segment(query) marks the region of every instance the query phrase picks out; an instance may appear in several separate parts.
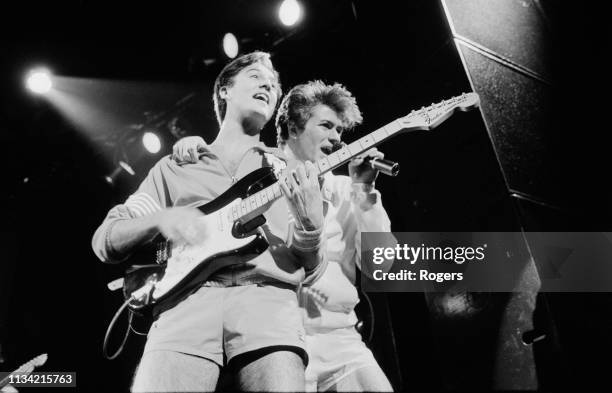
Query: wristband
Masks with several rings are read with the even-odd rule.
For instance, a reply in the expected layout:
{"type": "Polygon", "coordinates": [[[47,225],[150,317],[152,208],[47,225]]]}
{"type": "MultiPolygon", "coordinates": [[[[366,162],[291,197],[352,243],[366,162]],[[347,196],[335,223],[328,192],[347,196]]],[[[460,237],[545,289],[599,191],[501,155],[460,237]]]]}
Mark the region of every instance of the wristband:
{"type": "Polygon", "coordinates": [[[295,247],[301,251],[313,251],[319,248],[323,231],[322,227],[318,229],[310,231],[300,228],[294,225],[293,244],[295,247]]]}

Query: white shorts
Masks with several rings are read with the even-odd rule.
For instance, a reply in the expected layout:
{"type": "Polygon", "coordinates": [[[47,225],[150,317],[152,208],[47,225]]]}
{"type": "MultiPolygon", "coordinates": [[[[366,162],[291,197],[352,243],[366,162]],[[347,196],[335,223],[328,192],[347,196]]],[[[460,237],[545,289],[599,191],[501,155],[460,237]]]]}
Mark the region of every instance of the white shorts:
{"type": "Polygon", "coordinates": [[[163,350],[185,353],[209,359],[221,366],[224,365],[224,353],[228,362],[236,356],[267,347],[284,346],[300,355],[307,365],[308,359],[304,348],[305,333],[295,291],[288,288],[271,284],[255,284],[230,287],[202,287],[174,307],[160,314],[159,318],[151,326],[144,352],[163,350]]]}
{"type": "Polygon", "coordinates": [[[373,354],[363,341],[359,333],[352,326],[313,334],[308,333],[306,337],[306,348],[310,359],[305,373],[306,379],[306,391],[313,392],[326,390],[346,377],[363,367],[378,366],[373,354]]]}

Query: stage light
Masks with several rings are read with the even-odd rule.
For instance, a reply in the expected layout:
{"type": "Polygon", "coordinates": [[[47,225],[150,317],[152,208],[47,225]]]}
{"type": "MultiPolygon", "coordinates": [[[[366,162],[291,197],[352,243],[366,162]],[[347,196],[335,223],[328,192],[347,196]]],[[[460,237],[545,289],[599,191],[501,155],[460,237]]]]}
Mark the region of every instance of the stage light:
{"type": "Polygon", "coordinates": [[[52,82],[50,72],[44,69],[38,69],[30,71],[27,75],[26,80],[26,87],[32,92],[36,94],[44,94],[50,91],[52,87],[52,82]]]}
{"type": "Polygon", "coordinates": [[[143,135],[142,140],[143,144],[148,152],[155,154],[159,152],[161,148],[161,142],[158,136],[155,134],[151,132],[145,132],[143,135]]]}
{"type": "Polygon", "coordinates": [[[279,17],[282,23],[287,26],[291,26],[295,24],[300,19],[302,11],[299,2],[296,0],[284,0],[279,9],[279,17]]]}
{"type": "Polygon", "coordinates": [[[118,163],[126,172],[133,176],[135,175],[135,171],[133,169],[129,164],[124,161],[121,161],[121,159],[118,163]]]}
{"type": "Polygon", "coordinates": [[[115,168],[112,173],[104,177],[104,178],[108,184],[113,185],[118,177],[122,171],[122,170],[133,176],[135,175],[135,171],[133,169],[129,164],[125,162],[120,160],[115,168]]]}
{"type": "Polygon", "coordinates": [[[238,55],[239,47],[238,41],[235,35],[231,33],[226,33],[223,38],[223,49],[226,56],[230,58],[234,58],[238,55]]]}

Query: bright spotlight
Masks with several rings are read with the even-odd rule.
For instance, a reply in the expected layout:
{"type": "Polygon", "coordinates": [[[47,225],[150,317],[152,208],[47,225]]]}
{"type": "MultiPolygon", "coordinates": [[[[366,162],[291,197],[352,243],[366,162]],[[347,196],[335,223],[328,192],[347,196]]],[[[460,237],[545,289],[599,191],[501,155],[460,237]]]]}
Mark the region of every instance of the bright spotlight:
{"type": "Polygon", "coordinates": [[[29,72],[26,78],[26,87],[32,92],[36,94],[44,94],[50,91],[52,87],[52,82],[50,72],[46,70],[38,69],[29,72]]]}
{"type": "Polygon", "coordinates": [[[142,140],[143,144],[147,151],[153,154],[155,154],[159,152],[161,148],[161,142],[158,136],[155,134],[151,132],[145,132],[143,135],[142,140]]]}
{"type": "Polygon", "coordinates": [[[230,58],[234,58],[237,56],[239,49],[238,41],[235,35],[231,33],[226,33],[223,38],[223,49],[225,54],[230,58]]]}
{"type": "Polygon", "coordinates": [[[279,9],[279,17],[282,23],[287,26],[292,26],[300,19],[302,11],[299,2],[296,0],[284,0],[279,9]]]}

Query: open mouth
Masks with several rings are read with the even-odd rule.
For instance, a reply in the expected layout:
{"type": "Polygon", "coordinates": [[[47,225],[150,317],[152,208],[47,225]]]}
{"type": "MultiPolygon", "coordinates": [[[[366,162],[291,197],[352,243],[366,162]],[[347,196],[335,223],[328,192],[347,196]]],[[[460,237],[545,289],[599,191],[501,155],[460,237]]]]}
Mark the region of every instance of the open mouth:
{"type": "Polygon", "coordinates": [[[332,146],[322,146],[320,150],[326,155],[332,154],[333,150],[332,146]]]}
{"type": "Polygon", "coordinates": [[[267,104],[269,104],[270,99],[268,95],[264,93],[257,93],[252,97],[255,99],[260,100],[266,103],[267,104]]]}

